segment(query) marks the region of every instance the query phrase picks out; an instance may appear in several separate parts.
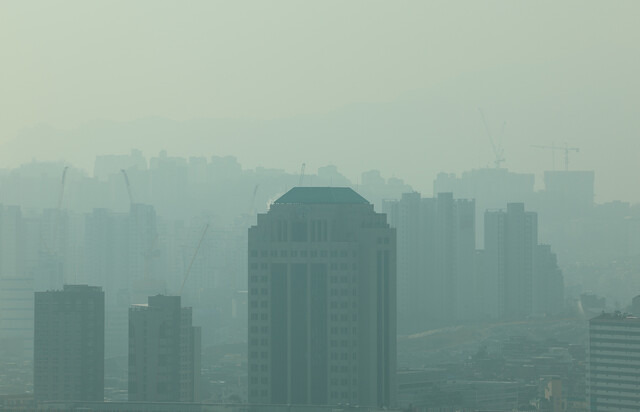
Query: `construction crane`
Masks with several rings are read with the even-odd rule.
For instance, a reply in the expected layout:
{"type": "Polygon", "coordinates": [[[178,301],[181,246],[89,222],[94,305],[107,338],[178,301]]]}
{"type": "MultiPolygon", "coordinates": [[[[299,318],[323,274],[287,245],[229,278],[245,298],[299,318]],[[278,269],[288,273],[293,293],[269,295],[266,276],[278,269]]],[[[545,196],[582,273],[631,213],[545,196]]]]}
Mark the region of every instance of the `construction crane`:
{"type": "Polygon", "coordinates": [[[301,169],[298,186],[302,186],[306,165],[305,163],[302,163],[301,169]]]}
{"type": "Polygon", "coordinates": [[[487,123],[483,112],[481,108],[477,108],[480,114],[488,137],[492,146],[493,151],[495,158],[494,163],[496,168],[499,169],[501,165],[505,160],[504,155],[504,151],[502,145],[502,135],[504,132],[504,128],[507,122],[503,122],[500,140],[497,145],[494,141],[487,123]]]}
{"type": "Polygon", "coordinates": [[[134,202],[133,199],[130,184],[127,173],[126,172],[124,169],[121,169],[121,173],[123,174],[126,185],[129,198],[131,206],[134,202]]]}
{"type": "Polygon", "coordinates": [[[565,171],[568,171],[569,167],[569,152],[573,151],[579,153],[580,149],[576,147],[570,147],[565,143],[564,147],[560,146],[556,146],[553,143],[551,146],[537,145],[530,145],[536,148],[552,150],[553,154],[553,167],[555,171],[555,151],[560,150],[564,151],[564,159],[565,171]]]}
{"type": "Polygon", "coordinates": [[[251,198],[249,210],[249,213],[252,214],[255,212],[254,206],[257,193],[259,186],[259,184],[256,184],[251,198]]]}
{"type": "Polygon", "coordinates": [[[65,166],[63,170],[61,182],[61,185],[58,200],[57,209],[60,210],[61,208],[63,197],[65,185],[67,171],[69,166],[65,166]]]}
{"type": "Polygon", "coordinates": [[[142,253],[144,260],[144,278],[145,280],[149,279],[150,270],[151,264],[151,259],[159,255],[159,251],[155,247],[157,243],[159,236],[156,234],[149,247],[148,250],[142,253]]]}
{"type": "Polygon", "coordinates": [[[183,290],[187,280],[193,264],[200,248],[209,226],[209,224],[207,223],[194,253],[191,260],[183,279],[183,281],[180,289],[179,296],[182,296],[183,290]]]}

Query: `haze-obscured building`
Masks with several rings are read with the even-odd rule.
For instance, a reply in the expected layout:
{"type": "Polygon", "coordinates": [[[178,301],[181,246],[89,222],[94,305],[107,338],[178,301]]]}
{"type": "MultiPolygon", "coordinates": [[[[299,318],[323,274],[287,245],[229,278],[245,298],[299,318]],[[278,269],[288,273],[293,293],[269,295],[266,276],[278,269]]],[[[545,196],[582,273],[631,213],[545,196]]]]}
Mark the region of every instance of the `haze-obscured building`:
{"type": "Polygon", "coordinates": [[[476,299],[474,271],[475,239],[475,204],[474,200],[454,199],[452,193],[440,193],[434,198],[422,198],[418,192],[404,193],[399,201],[384,201],[382,210],[388,214],[390,224],[398,230],[398,319],[400,330],[404,333],[425,330],[431,327],[467,319],[472,319],[477,313],[475,309],[476,299]]]}
{"type": "Polygon", "coordinates": [[[485,248],[477,254],[476,268],[477,274],[478,311],[491,319],[524,319],[531,316],[557,315],[564,310],[564,280],[555,255],[552,251],[551,246],[538,244],[538,217],[536,212],[525,211],[525,205],[521,203],[509,203],[506,210],[490,210],[485,212],[485,248]]]}
{"type": "Polygon", "coordinates": [[[180,296],[168,296],[158,295],[148,297],[148,304],[133,305],[129,310],[129,371],[128,392],[130,401],[159,402],[194,402],[200,399],[201,337],[200,328],[192,325],[192,308],[182,308],[180,296]]]}
{"type": "MultiPolygon", "coordinates": [[[[434,181],[434,194],[446,192],[451,192],[456,199],[475,199],[476,221],[481,222],[485,211],[489,209],[503,208],[506,203],[529,203],[534,197],[534,190],[535,176],[531,174],[515,173],[503,168],[484,168],[463,172],[459,178],[456,174],[439,173],[434,181]]],[[[476,242],[479,246],[483,246],[484,236],[484,227],[478,226],[476,234],[476,242]]]]}

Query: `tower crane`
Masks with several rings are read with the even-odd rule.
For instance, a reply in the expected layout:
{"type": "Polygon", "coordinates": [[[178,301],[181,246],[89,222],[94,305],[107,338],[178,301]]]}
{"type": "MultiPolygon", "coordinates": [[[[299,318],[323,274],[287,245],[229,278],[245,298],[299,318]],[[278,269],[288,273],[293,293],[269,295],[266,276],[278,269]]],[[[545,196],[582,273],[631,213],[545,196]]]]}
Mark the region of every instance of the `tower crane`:
{"type": "MultiPolygon", "coordinates": [[[[568,171],[569,167],[569,152],[573,151],[579,153],[580,149],[576,147],[570,147],[565,143],[564,147],[560,146],[556,146],[553,143],[551,146],[539,145],[532,145],[532,147],[543,149],[553,150],[554,155],[556,150],[560,150],[564,151],[564,159],[565,171],[568,171]]],[[[555,168],[555,159],[554,161],[554,170],[555,168]]]]}
{"type": "MultiPolygon", "coordinates": [[[[502,135],[501,135],[497,145],[494,141],[487,123],[483,112],[481,108],[477,108],[480,114],[488,137],[492,146],[493,151],[495,158],[494,163],[496,168],[499,169],[501,165],[505,160],[504,155],[504,151],[502,145],[502,135]]],[[[502,126],[502,134],[504,133],[504,128],[507,122],[504,122],[502,126]]]]}
{"type": "Polygon", "coordinates": [[[259,189],[259,184],[256,184],[254,188],[250,203],[249,212],[250,214],[254,213],[255,209],[254,210],[255,201],[258,189],[259,189]]]}
{"type": "Polygon", "coordinates": [[[61,185],[58,200],[57,209],[60,210],[62,203],[64,192],[66,177],[67,171],[69,167],[65,166],[63,170],[61,181],[61,185]]]}
{"type": "Polygon", "coordinates": [[[190,272],[195,259],[201,246],[203,240],[207,232],[209,226],[208,222],[204,229],[201,237],[196,248],[196,249],[185,274],[183,280],[179,293],[179,296],[182,296],[182,293],[190,272]]]}
{"type": "Polygon", "coordinates": [[[121,173],[123,174],[126,185],[129,198],[131,206],[134,202],[133,199],[130,184],[127,173],[126,172],[124,169],[121,169],[121,173]]]}

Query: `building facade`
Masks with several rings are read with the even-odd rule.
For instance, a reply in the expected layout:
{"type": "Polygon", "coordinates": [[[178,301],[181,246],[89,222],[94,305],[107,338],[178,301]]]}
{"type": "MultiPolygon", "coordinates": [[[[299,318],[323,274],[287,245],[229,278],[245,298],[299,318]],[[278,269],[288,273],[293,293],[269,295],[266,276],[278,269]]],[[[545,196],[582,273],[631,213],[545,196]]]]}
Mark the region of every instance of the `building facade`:
{"type": "Polygon", "coordinates": [[[84,285],[65,285],[62,291],[35,292],[34,339],[34,392],[36,401],[59,400],[102,401],[104,397],[104,294],[101,288],[84,285]]]}
{"type": "Polygon", "coordinates": [[[295,187],[274,202],[267,214],[258,214],[257,225],[249,228],[249,311],[249,403],[273,404],[316,405],[346,404],[366,406],[394,406],[396,398],[396,233],[388,225],[384,214],[376,213],[368,201],[349,188],[295,187]]]}
{"type": "Polygon", "coordinates": [[[484,270],[480,283],[483,289],[482,301],[480,307],[484,314],[494,319],[520,319],[531,315],[533,310],[533,288],[535,251],[537,244],[537,214],[533,212],[526,212],[524,203],[509,203],[506,210],[489,210],[485,212],[484,270]]]}
{"type": "Polygon", "coordinates": [[[613,314],[603,314],[590,320],[589,325],[589,334],[587,376],[587,397],[591,411],[628,411],[640,409],[640,318],[617,312],[613,314]]]}
{"type": "Polygon", "coordinates": [[[435,198],[422,198],[419,192],[404,193],[399,201],[384,201],[382,210],[389,215],[389,223],[397,229],[398,243],[398,322],[400,333],[412,333],[473,318],[475,314],[475,289],[474,266],[475,244],[475,204],[474,200],[454,199],[452,193],[439,193],[435,198]]]}
{"type": "Polygon", "coordinates": [[[148,298],[148,304],[132,305],[129,312],[129,355],[128,360],[129,368],[128,393],[130,401],[153,402],[194,402],[199,400],[201,356],[200,339],[200,328],[192,326],[192,308],[182,308],[180,296],[169,296],[157,295],[148,298]]]}

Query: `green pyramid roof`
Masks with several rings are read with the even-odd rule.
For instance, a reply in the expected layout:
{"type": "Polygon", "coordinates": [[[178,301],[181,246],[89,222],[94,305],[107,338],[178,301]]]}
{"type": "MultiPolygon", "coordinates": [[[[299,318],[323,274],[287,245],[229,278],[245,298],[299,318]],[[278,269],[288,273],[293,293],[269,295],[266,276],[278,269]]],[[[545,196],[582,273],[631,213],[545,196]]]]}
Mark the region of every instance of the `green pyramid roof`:
{"type": "Polygon", "coordinates": [[[352,189],[347,187],[294,187],[275,201],[276,204],[369,204],[368,201],[352,189]]]}

